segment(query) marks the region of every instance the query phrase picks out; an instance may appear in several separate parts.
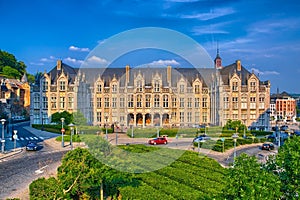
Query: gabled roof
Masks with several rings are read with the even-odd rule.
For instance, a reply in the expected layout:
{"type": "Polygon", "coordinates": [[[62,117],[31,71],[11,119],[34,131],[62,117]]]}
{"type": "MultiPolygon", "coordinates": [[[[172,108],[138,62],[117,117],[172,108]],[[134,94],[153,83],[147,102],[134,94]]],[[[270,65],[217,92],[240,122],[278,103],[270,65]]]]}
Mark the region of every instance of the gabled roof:
{"type": "Polygon", "coordinates": [[[62,62],[61,65],[61,70],[58,70],[57,68],[57,64],[48,74],[51,78],[51,83],[53,84],[61,74],[62,73],[66,74],[67,76],[68,74],[69,79],[69,83],[74,83],[76,75],[77,75],[78,69],[79,68],[74,68],[62,62]]]}

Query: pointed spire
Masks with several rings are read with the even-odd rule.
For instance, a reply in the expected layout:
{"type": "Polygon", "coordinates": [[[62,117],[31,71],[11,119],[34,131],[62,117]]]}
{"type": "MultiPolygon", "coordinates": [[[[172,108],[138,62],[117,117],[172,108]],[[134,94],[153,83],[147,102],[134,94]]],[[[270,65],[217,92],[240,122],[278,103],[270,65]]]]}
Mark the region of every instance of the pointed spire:
{"type": "Polygon", "coordinates": [[[215,59],[214,60],[215,68],[217,69],[221,69],[222,67],[222,60],[219,53],[219,45],[217,41],[217,54],[215,59]]]}
{"type": "Polygon", "coordinates": [[[28,82],[27,76],[25,72],[21,79],[21,82],[24,83],[28,82]]]}

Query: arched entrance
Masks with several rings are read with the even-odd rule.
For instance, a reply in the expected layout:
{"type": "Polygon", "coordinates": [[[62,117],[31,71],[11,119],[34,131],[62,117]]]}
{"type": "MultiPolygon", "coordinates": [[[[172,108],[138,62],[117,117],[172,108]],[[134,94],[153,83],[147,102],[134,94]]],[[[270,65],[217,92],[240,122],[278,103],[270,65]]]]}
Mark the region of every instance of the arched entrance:
{"type": "Polygon", "coordinates": [[[143,125],[143,117],[141,113],[138,113],[136,116],[136,125],[141,126],[143,125]]]}
{"type": "Polygon", "coordinates": [[[156,126],[160,126],[160,114],[159,113],[155,113],[154,116],[153,121],[153,125],[156,126]]]}
{"type": "Polygon", "coordinates": [[[151,124],[151,114],[147,113],[145,116],[145,124],[146,126],[150,126],[151,124]]]}
{"type": "Polygon", "coordinates": [[[165,114],[167,113],[163,114],[162,119],[163,126],[164,125],[169,125],[169,114],[165,114]]]}
{"type": "Polygon", "coordinates": [[[127,116],[127,126],[133,125],[134,123],[134,115],[131,113],[130,112],[127,116]]]}

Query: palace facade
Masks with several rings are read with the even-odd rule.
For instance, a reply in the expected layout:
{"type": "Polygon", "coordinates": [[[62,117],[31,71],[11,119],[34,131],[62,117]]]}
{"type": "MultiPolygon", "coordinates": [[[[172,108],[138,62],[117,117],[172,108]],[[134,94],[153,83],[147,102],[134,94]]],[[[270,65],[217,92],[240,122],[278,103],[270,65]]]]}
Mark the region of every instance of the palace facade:
{"type": "Polygon", "coordinates": [[[51,122],[51,115],[56,112],[61,112],[65,110],[71,112],[79,111],[83,113],[90,125],[104,126],[104,124],[127,126],[133,125],[142,127],[153,126],[190,126],[203,124],[208,125],[225,125],[228,120],[241,120],[249,127],[264,129],[269,129],[270,82],[260,80],[253,72],[251,73],[244,68],[239,60],[230,65],[223,67],[221,58],[218,52],[215,62],[215,68],[203,68],[205,69],[172,67],[160,68],[147,67],[141,68],[132,68],[128,66],[120,68],[93,69],[83,68],[74,68],[65,64],[58,60],[56,66],[49,72],[38,78],[36,84],[32,87],[31,96],[32,100],[31,109],[31,123],[36,124],[47,123],[51,122]]]}

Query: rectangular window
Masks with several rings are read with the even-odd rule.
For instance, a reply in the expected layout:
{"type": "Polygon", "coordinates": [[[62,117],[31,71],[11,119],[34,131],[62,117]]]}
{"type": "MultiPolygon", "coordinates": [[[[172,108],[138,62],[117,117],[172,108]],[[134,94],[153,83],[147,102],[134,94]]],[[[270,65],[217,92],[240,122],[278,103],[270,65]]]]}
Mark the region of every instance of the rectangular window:
{"type": "Polygon", "coordinates": [[[256,92],[256,82],[250,82],[250,91],[254,92],[255,90],[256,92]]]}
{"type": "Polygon", "coordinates": [[[192,112],[187,112],[187,122],[190,122],[188,123],[192,122],[192,112]]]}
{"type": "Polygon", "coordinates": [[[141,108],[142,106],[142,95],[137,95],[137,100],[136,98],[137,102],[136,100],[137,108],[141,108]]]}
{"type": "Polygon", "coordinates": [[[180,122],[183,123],[184,121],[184,112],[180,112],[180,122]]]}
{"type": "Polygon", "coordinates": [[[65,97],[60,97],[60,108],[63,109],[65,108],[65,97]]]}
{"type": "Polygon", "coordinates": [[[65,91],[66,89],[66,82],[64,81],[60,81],[60,91],[65,91]]]}
{"type": "Polygon", "coordinates": [[[97,84],[97,91],[96,89],[97,93],[101,93],[102,91],[102,85],[101,84],[97,84]]]}
{"type": "Polygon", "coordinates": [[[250,109],[256,109],[256,98],[254,97],[250,97],[250,109]]]}
{"type": "Polygon", "coordinates": [[[224,99],[224,109],[229,109],[229,97],[224,97],[223,101],[224,99]]]}
{"type": "Polygon", "coordinates": [[[195,98],[195,108],[199,108],[200,106],[200,98],[195,98]]]}
{"type": "Polygon", "coordinates": [[[203,97],[202,102],[202,106],[203,108],[207,108],[207,97],[203,97]]]}
{"type": "Polygon", "coordinates": [[[133,101],[134,103],[133,95],[131,94],[129,95],[128,96],[128,108],[133,108],[133,101]]]}
{"type": "Polygon", "coordinates": [[[159,81],[155,81],[154,86],[154,92],[159,92],[160,90],[160,85],[159,81]]]}
{"type": "Polygon", "coordinates": [[[160,105],[160,99],[159,95],[155,95],[154,98],[154,107],[158,108],[160,105]]]}
{"type": "Polygon", "coordinates": [[[40,98],[39,100],[40,97],[37,93],[34,97],[34,109],[36,109],[40,108],[40,98]]]}
{"type": "Polygon", "coordinates": [[[151,107],[151,95],[146,95],[145,98],[145,107],[147,108],[151,107]]]}
{"type": "Polygon", "coordinates": [[[232,97],[232,101],[233,109],[238,109],[238,97],[232,97]]]}
{"type": "Polygon", "coordinates": [[[163,98],[163,106],[164,108],[168,108],[169,107],[168,104],[168,95],[164,95],[163,98]]]}
{"type": "Polygon", "coordinates": [[[101,121],[102,117],[102,113],[101,112],[97,112],[96,116],[97,118],[97,122],[101,122],[102,120],[101,121]]]}
{"type": "Polygon", "coordinates": [[[56,96],[52,96],[51,99],[51,107],[52,109],[56,109],[57,108],[57,104],[56,99],[57,101],[56,96]]]}
{"type": "Polygon", "coordinates": [[[48,107],[48,98],[47,97],[43,97],[43,109],[47,109],[48,107]]]}
{"type": "Polygon", "coordinates": [[[101,108],[102,106],[102,98],[101,97],[97,97],[96,102],[96,108],[101,108]]]}
{"type": "Polygon", "coordinates": [[[47,91],[48,89],[48,82],[44,79],[42,83],[42,89],[43,91],[47,91]]]}
{"type": "Polygon", "coordinates": [[[255,120],[256,118],[256,114],[250,114],[250,118],[251,120],[255,120]]]}
{"type": "Polygon", "coordinates": [[[207,123],[207,112],[203,112],[203,123],[207,123]]]}
{"type": "Polygon", "coordinates": [[[200,123],[200,112],[195,112],[195,122],[196,124],[200,123]]]}
{"type": "Polygon", "coordinates": [[[177,98],[176,97],[172,97],[172,107],[175,108],[177,107],[177,98]]]}
{"type": "Polygon", "coordinates": [[[180,108],[184,108],[184,98],[180,98],[180,108]]]}
{"type": "Polygon", "coordinates": [[[125,99],[126,98],[122,97],[120,99],[120,108],[124,108],[125,106],[125,99]]]}
{"type": "Polygon", "coordinates": [[[190,108],[192,107],[192,98],[188,98],[187,101],[187,107],[190,108]]]}
{"type": "Polygon", "coordinates": [[[112,99],[112,108],[116,108],[117,106],[117,99],[118,98],[114,97],[112,99]]]}
{"type": "Polygon", "coordinates": [[[195,94],[200,94],[200,85],[195,85],[195,94]]]}
{"type": "Polygon", "coordinates": [[[74,104],[74,100],[73,96],[69,96],[68,99],[68,107],[69,109],[73,109],[74,104]]]}
{"type": "Polygon", "coordinates": [[[115,93],[117,92],[117,86],[118,85],[114,84],[112,86],[112,92],[115,93]]]}
{"type": "Polygon", "coordinates": [[[105,97],[104,100],[104,102],[105,106],[104,104],[105,108],[109,108],[110,106],[110,104],[109,97],[105,97]]]}
{"type": "Polygon", "coordinates": [[[238,82],[232,82],[232,91],[238,91],[238,82]]]}

